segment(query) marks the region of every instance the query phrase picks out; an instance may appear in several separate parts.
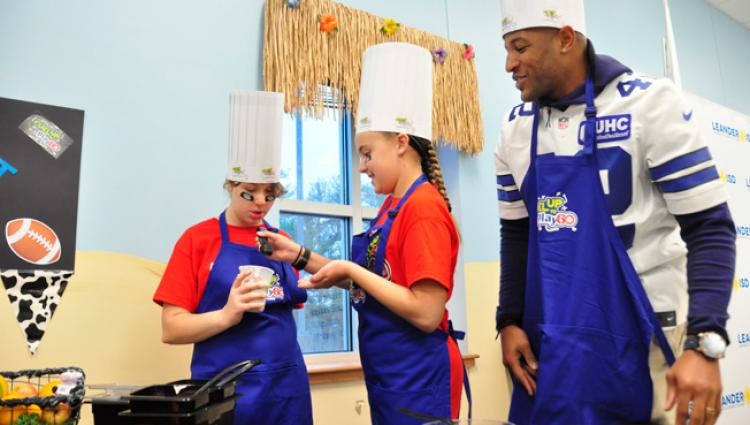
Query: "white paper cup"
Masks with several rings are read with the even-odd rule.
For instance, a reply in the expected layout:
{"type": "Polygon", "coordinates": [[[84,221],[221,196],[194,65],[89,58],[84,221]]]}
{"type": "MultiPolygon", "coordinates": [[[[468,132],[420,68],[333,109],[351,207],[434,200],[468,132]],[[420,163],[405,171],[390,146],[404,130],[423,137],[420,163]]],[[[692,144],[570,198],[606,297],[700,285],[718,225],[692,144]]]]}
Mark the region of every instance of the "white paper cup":
{"type": "Polygon", "coordinates": [[[263,295],[263,305],[260,311],[264,311],[266,299],[268,295],[268,288],[272,286],[272,280],[274,275],[274,271],[267,267],[251,265],[244,265],[239,267],[240,273],[246,272],[250,272],[243,282],[242,284],[259,282],[264,284],[264,287],[250,291],[259,295],[263,295]]]}

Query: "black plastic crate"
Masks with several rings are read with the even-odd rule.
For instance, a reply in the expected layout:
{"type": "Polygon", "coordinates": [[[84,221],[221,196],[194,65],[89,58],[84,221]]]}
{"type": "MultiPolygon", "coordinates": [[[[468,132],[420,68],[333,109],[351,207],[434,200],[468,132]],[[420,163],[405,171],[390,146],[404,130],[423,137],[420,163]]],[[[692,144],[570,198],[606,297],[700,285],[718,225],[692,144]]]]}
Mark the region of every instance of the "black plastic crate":
{"type": "Polygon", "coordinates": [[[130,411],[135,414],[142,413],[166,413],[171,414],[195,412],[211,403],[222,401],[233,395],[236,389],[236,378],[261,362],[257,360],[249,360],[231,366],[221,371],[209,381],[195,380],[177,381],[171,384],[155,385],[143,388],[124,397],[129,401],[130,411]],[[182,381],[185,384],[177,384],[182,381]]]}
{"type": "Polygon", "coordinates": [[[173,385],[154,385],[139,390],[126,397],[129,401],[130,410],[135,413],[187,413],[195,411],[209,404],[210,398],[210,391],[197,392],[202,386],[195,385],[187,386],[183,388],[173,385]]]}
{"type": "Polygon", "coordinates": [[[92,391],[102,391],[87,396],[86,402],[91,404],[94,422],[94,425],[129,425],[130,423],[127,418],[119,416],[119,413],[129,409],[129,402],[123,397],[140,388],[132,385],[88,385],[89,394],[92,391]]]}
{"type": "Polygon", "coordinates": [[[128,424],[133,425],[233,425],[234,419],[234,411],[237,397],[232,397],[221,402],[208,405],[196,411],[184,413],[135,413],[129,410],[119,413],[120,416],[126,418],[128,424]]]}
{"type": "MultiPolygon", "coordinates": [[[[233,380],[222,385],[217,385],[209,388],[209,403],[216,403],[232,397],[236,392],[237,380],[233,380]]],[[[182,386],[195,386],[199,387],[207,383],[207,380],[181,380],[168,383],[165,385],[182,386]]]]}

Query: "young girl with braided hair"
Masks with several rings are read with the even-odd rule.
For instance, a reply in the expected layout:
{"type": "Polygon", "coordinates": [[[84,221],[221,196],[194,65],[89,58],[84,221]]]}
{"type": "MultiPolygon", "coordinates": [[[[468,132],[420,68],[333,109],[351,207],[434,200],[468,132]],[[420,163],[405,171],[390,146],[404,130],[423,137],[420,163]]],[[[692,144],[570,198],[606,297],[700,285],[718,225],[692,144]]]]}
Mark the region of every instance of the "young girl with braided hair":
{"type": "Polygon", "coordinates": [[[451,332],[446,304],[451,295],[459,245],[459,236],[450,211],[450,205],[432,138],[431,55],[423,48],[403,43],[383,43],[369,48],[365,54],[355,144],[360,157],[359,171],[368,175],[377,193],[388,194],[369,230],[354,237],[352,244],[352,261],[329,260],[290,240],[268,232],[258,234],[268,238],[273,247],[273,259],[290,262],[296,268],[314,274],[308,279],[300,280],[299,287],[307,289],[322,289],[337,286],[349,290],[352,304],[359,314],[359,344],[373,424],[403,425],[424,423],[427,417],[458,418],[464,373],[460,353],[451,332]],[[381,84],[368,90],[365,84],[371,77],[381,84]],[[400,104],[402,109],[394,112],[394,104],[400,104]]]}

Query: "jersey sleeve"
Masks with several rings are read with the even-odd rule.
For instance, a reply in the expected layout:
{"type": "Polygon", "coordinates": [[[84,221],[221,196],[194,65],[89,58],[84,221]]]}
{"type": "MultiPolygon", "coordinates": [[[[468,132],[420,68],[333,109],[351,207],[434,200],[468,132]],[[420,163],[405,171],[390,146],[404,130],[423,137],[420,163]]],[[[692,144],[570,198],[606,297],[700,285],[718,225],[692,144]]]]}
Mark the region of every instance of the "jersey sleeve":
{"type": "Polygon", "coordinates": [[[507,155],[503,146],[503,140],[510,136],[510,132],[506,130],[507,126],[503,126],[503,130],[494,154],[496,173],[497,194],[500,217],[507,220],[513,220],[525,218],[528,214],[517,183],[512,174],[507,155]]]}
{"type": "Polygon", "coordinates": [[[198,287],[197,276],[194,270],[192,254],[192,239],[189,231],[183,234],[177,242],[175,246],[160,283],[153,297],[153,301],[162,306],[164,303],[171,304],[184,308],[192,313],[198,308],[198,287]]]}
{"type": "Polygon", "coordinates": [[[666,202],[668,210],[673,214],[689,214],[705,210],[725,202],[727,198],[719,173],[706,143],[693,120],[692,111],[676,86],[670,80],[658,80],[653,83],[651,96],[643,115],[643,139],[645,150],[645,159],[650,175],[651,181],[658,187],[666,202]]]}

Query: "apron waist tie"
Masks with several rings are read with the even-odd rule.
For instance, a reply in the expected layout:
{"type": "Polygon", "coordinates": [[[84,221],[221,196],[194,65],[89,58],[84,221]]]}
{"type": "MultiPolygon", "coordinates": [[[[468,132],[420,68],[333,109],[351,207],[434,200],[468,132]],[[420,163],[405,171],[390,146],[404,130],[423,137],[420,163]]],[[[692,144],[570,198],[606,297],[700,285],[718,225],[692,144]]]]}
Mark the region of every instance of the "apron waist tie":
{"type": "MultiPolygon", "coordinates": [[[[468,371],[466,367],[461,356],[461,363],[463,368],[464,376],[463,383],[466,393],[468,404],[468,419],[471,420],[472,418],[472,399],[469,379],[468,375],[468,371]]],[[[449,336],[455,341],[458,348],[458,340],[464,340],[466,333],[467,332],[455,330],[450,319],[448,322],[448,330],[449,336]]],[[[459,353],[460,355],[460,348],[459,353]]]]}

